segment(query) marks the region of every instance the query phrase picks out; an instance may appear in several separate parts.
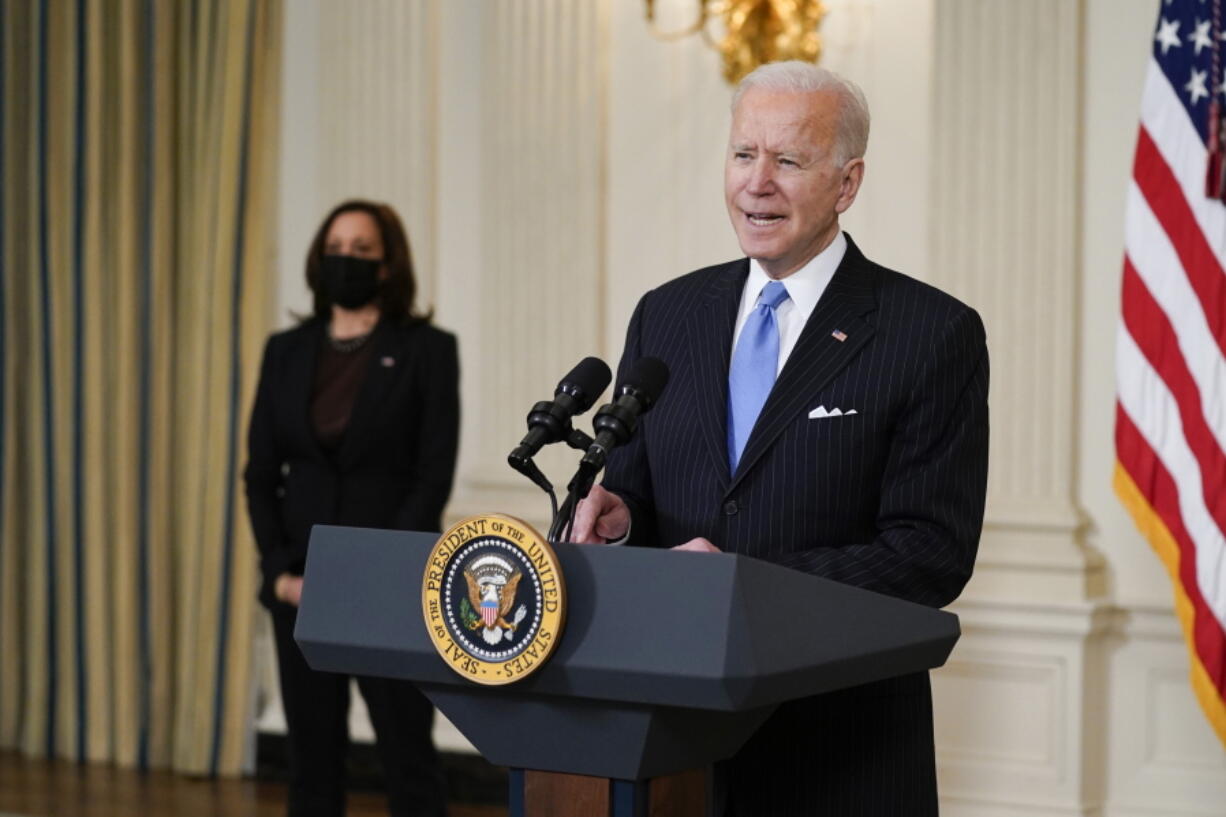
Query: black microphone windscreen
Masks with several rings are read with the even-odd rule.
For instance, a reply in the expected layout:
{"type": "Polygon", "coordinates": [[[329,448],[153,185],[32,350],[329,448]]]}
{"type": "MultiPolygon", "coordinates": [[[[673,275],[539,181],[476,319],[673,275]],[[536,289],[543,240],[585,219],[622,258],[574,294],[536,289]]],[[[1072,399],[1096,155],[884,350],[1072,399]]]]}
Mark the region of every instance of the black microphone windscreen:
{"type": "Polygon", "coordinates": [[[589,356],[580,361],[558,384],[558,392],[565,392],[580,398],[577,414],[586,411],[612,380],[612,374],[607,364],[598,358],[589,356]]]}
{"type": "Polygon", "coordinates": [[[669,377],[669,370],[664,362],[654,357],[643,357],[633,363],[623,382],[623,387],[629,387],[637,390],[643,394],[649,405],[657,400],[667,384],[669,377]]]}

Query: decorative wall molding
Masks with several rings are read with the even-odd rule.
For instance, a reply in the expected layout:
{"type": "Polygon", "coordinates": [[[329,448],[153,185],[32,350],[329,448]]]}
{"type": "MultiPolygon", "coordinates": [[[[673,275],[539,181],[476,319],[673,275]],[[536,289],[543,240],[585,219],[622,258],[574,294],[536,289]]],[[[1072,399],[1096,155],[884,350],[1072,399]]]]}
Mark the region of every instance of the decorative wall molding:
{"type": "Polygon", "coordinates": [[[1109,662],[1111,693],[1104,724],[1112,750],[1106,764],[1110,796],[1108,814],[1135,817],[1169,817],[1173,815],[1219,816],[1226,812],[1226,757],[1189,689],[1187,652],[1179,623],[1170,608],[1133,607],[1117,609],[1114,614],[1109,662]]]}
{"type": "Polygon", "coordinates": [[[1101,760],[1105,746],[1094,728],[1100,697],[1088,691],[1102,688],[1104,680],[1103,640],[1114,619],[1111,607],[1093,602],[1036,603],[984,602],[963,598],[950,608],[960,616],[963,634],[947,665],[933,674],[939,773],[944,814],[1098,814],[1102,799],[1101,760]]]}
{"type": "Polygon", "coordinates": [[[1082,544],[1082,529],[1080,525],[1067,528],[1030,527],[989,522],[985,524],[973,578],[965,591],[965,596],[982,601],[1001,600],[1028,601],[1038,604],[1054,603],[1074,599],[1095,599],[1103,596],[1108,588],[1105,563],[1100,554],[1082,544]]]}
{"type": "Polygon", "coordinates": [[[1000,713],[1008,715],[1014,735],[1000,727],[985,731],[982,720],[965,718],[949,721],[943,735],[941,755],[945,765],[1000,771],[1010,774],[1022,767],[1052,779],[1061,777],[1064,751],[1057,738],[1060,723],[1067,718],[1062,690],[1066,685],[1064,662],[1057,656],[965,650],[941,672],[941,686],[948,690],[948,697],[973,710],[976,703],[989,703],[994,700],[1010,700],[1013,705],[1000,713]]]}
{"type": "Polygon", "coordinates": [[[946,666],[932,674],[943,815],[1000,817],[1055,815],[1142,817],[1220,817],[1223,809],[1206,805],[1226,803],[1226,757],[1188,689],[1185,648],[1179,623],[1169,608],[1122,607],[1099,603],[982,602],[963,598],[949,608],[960,616],[964,634],[946,666]]]}

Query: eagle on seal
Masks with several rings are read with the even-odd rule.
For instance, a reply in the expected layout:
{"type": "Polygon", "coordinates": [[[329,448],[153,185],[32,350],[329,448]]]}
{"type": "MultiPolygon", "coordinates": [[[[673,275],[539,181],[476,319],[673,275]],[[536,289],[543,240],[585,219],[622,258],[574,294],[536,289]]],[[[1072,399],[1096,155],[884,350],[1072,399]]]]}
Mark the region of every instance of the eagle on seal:
{"type": "Polygon", "coordinates": [[[510,613],[514,604],[517,586],[522,576],[521,571],[516,571],[501,584],[494,581],[481,583],[470,569],[464,569],[464,576],[467,582],[469,603],[480,614],[480,618],[467,625],[471,631],[484,627],[483,637],[489,643],[495,643],[502,638],[503,631],[514,631],[517,624],[508,622],[505,617],[510,613]]]}

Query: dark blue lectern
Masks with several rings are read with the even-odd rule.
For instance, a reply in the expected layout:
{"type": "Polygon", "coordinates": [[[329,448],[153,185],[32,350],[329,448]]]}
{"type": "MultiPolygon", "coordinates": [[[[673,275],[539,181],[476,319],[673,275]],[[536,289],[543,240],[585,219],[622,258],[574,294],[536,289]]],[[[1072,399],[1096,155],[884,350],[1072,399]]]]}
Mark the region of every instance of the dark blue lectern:
{"type": "MultiPolygon", "coordinates": [[[[735,753],[780,702],[941,666],[960,635],[955,615],[851,587],[743,556],[618,547],[554,545],[566,579],[567,613],[561,643],[545,668],[521,682],[503,687],[480,686],[453,672],[435,651],[422,618],[421,589],[425,561],[437,534],[317,526],[312,533],[296,637],[309,664],[317,670],[411,679],[490,762],[512,768],[511,817],[532,807],[532,796],[526,802],[524,769],[605,779],[610,816],[647,814],[646,780],[706,767],[735,753]]],[[[546,805],[532,813],[566,813],[546,805]]]]}

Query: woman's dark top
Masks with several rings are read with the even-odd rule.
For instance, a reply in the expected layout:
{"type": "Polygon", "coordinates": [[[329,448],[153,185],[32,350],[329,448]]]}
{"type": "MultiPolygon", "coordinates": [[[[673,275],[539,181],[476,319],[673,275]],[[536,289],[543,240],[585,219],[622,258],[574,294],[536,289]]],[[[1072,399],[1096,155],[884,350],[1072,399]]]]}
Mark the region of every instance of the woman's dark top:
{"type": "Polygon", "coordinates": [[[313,429],[320,443],[327,451],[334,453],[340,448],[358,394],[365,379],[373,347],[369,339],[352,351],[341,351],[336,349],[325,335],[319,349],[311,401],[311,416],[313,429]]]}

